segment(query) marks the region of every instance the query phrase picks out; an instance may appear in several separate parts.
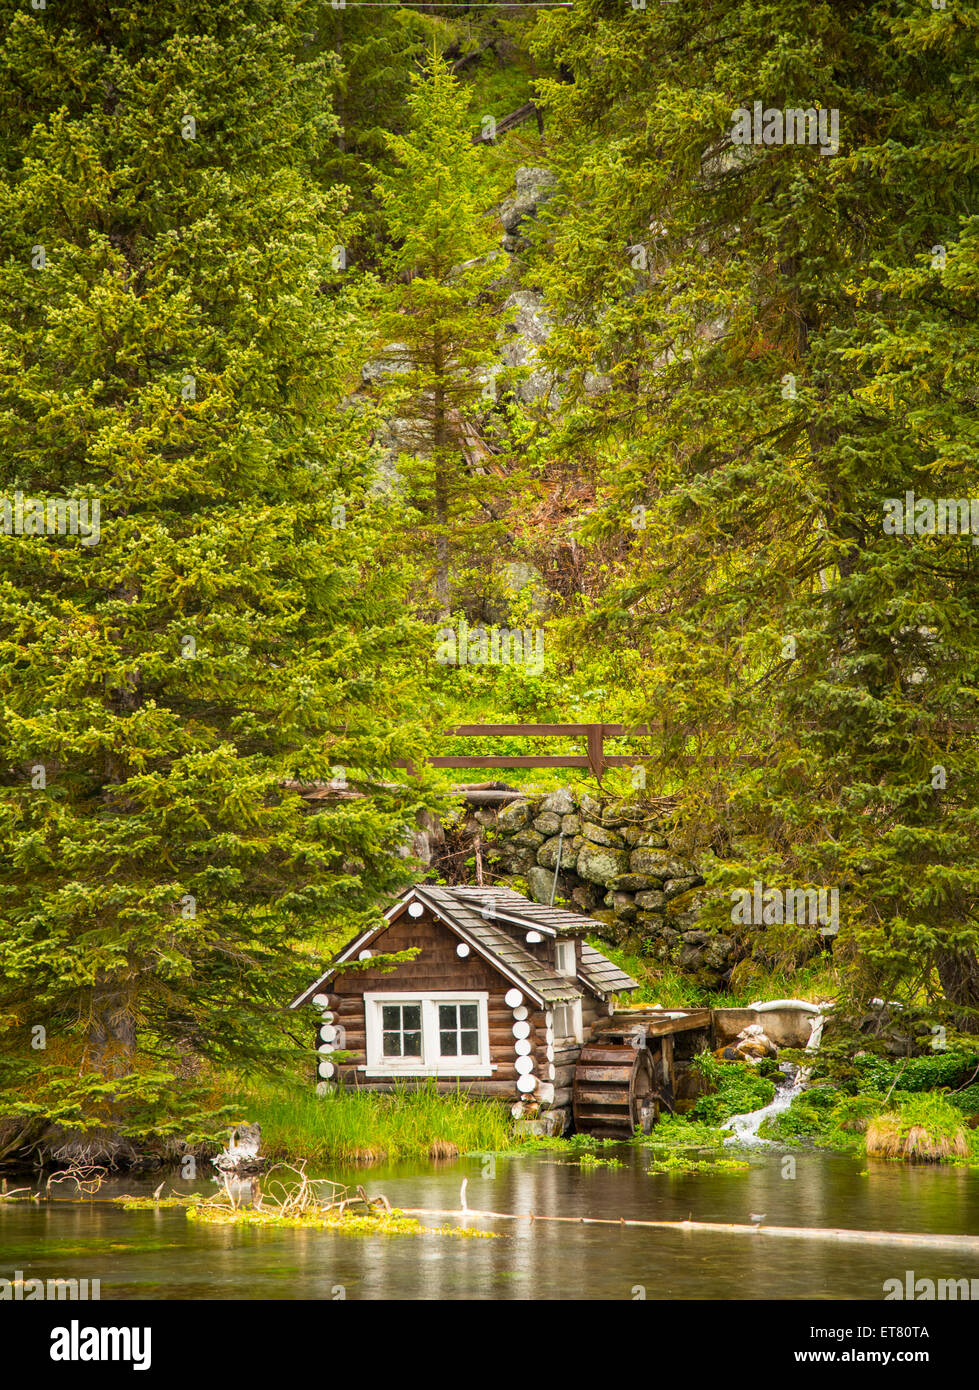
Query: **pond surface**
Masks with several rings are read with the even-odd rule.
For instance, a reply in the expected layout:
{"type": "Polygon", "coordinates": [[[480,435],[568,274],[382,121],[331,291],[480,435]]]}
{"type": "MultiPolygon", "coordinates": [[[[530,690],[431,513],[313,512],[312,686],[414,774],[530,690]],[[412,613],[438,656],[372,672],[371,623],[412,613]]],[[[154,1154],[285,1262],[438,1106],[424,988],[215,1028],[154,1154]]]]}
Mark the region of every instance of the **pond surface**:
{"type": "MultiPolygon", "coordinates": [[[[87,1204],[8,1204],[0,1207],[0,1277],[99,1278],[102,1299],[631,1299],[641,1285],[647,1299],[882,1299],[882,1282],[914,1270],[916,1278],[979,1278],[979,1255],[901,1247],[701,1232],[482,1220],[468,1223],[501,1233],[498,1240],[475,1240],[436,1236],[355,1237],[310,1230],[219,1227],[188,1222],[182,1209],[130,1212],[98,1200],[87,1204]]],[[[396,1165],[329,1174],[388,1197],[394,1206],[457,1209],[464,1177],[470,1209],[557,1215],[750,1223],[752,1213],[764,1214],[764,1224],[914,1232],[979,1234],[979,1173],[967,1169],[915,1167],[795,1150],[795,1178],[784,1177],[782,1150],[746,1152],[747,1172],[650,1174],[650,1151],[619,1146],[602,1154],[619,1157],[622,1168],[582,1169],[566,1154],[469,1156],[441,1165],[396,1165]]],[[[157,1176],[123,1176],[104,1184],[100,1198],[126,1192],[149,1196],[162,1180],[157,1176]]],[[[175,1177],[166,1184],[181,1192],[217,1190],[208,1180],[190,1183],[175,1177]]],[[[424,1224],[452,1224],[436,1217],[424,1224]]]]}

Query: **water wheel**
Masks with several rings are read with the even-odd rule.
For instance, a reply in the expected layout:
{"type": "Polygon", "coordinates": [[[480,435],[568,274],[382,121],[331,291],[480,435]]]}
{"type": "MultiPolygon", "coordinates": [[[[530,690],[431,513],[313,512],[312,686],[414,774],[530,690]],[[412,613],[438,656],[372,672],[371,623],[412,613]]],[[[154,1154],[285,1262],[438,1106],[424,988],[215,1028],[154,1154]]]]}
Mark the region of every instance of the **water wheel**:
{"type": "Polygon", "coordinates": [[[638,1125],[644,1133],[648,1133],[656,1117],[656,1088],[651,1056],[646,1047],[623,1044],[590,1043],[582,1048],[576,1067],[573,1085],[573,1111],[575,1126],[579,1132],[613,1138],[630,1138],[638,1125]]]}

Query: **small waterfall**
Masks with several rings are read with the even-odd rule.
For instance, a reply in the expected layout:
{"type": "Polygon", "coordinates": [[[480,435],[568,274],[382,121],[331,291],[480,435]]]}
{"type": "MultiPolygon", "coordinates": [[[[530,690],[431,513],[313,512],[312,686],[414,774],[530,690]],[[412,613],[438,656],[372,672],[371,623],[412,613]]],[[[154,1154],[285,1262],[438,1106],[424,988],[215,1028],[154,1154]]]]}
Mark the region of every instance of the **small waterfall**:
{"type": "Polygon", "coordinates": [[[777,1089],[774,1099],[767,1105],[754,1111],[732,1116],[722,1122],[722,1128],[735,1131],[724,1142],[728,1144],[765,1144],[772,1142],[759,1137],[758,1131],[765,1120],[786,1110],[803,1088],[809,1075],[809,1071],[785,1062],[781,1069],[786,1079],[777,1089]]]}
{"type": "MultiPolygon", "coordinates": [[[[723,1122],[723,1128],[732,1130],[733,1134],[725,1140],[725,1144],[764,1145],[772,1142],[759,1137],[758,1131],[765,1120],[788,1109],[794,1099],[804,1088],[810,1076],[810,1068],[799,1068],[786,1062],[779,1067],[786,1079],[778,1087],[774,1099],[766,1106],[754,1111],[733,1116],[723,1122]]],[[[817,1051],[821,1040],[825,1019],[821,1010],[810,1018],[810,1035],[805,1049],[808,1053],[817,1051]]],[[[779,1001],[782,1007],[788,1001],[779,1001]]]]}

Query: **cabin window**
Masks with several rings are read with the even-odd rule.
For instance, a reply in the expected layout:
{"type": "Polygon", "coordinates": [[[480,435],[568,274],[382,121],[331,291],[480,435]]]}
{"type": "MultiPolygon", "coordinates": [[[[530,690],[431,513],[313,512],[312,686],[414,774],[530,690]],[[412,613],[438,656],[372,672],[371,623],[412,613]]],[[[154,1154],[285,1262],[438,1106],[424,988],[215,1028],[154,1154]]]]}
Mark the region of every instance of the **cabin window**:
{"type": "Polygon", "coordinates": [[[478,1057],[480,1052],[478,1023],[479,1009],[476,1003],[439,1003],[438,1007],[439,1025],[439,1052],[441,1057],[478,1057]]]}
{"type": "Polygon", "coordinates": [[[555,970],[559,975],[572,977],[576,976],[576,957],[574,941],[560,941],[555,941],[555,970]]]}
{"type": "Polygon", "coordinates": [[[553,1012],[553,1031],[556,1039],[572,1039],[577,1042],[583,1042],[582,1013],[581,999],[562,1004],[556,1005],[553,1012]]]}
{"type": "Polygon", "coordinates": [[[488,1025],[488,994],[484,992],[434,992],[426,995],[364,994],[366,1032],[366,1072],[368,1076],[437,1075],[489,1076],[493,1070],[490,1056],[488,1025]]]}
{"type": "Polygon", "coordinates": [[[419,1003],[407,1004],[390,1003],[382,1005],[382,1053],[385,1058],[421,1057],[421,1007],[419,1003]]]}

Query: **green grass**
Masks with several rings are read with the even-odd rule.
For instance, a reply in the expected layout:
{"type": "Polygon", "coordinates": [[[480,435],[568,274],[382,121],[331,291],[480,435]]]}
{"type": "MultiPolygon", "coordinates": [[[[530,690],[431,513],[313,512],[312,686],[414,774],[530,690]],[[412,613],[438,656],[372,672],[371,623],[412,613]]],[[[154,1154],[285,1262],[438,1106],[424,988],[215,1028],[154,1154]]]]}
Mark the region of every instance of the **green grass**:
{"type": "Polygon", "coordinates": [[[402,1090],[392,1095],[346,1090],[318,1098],[311,1086],[273,1089],[242,1088],[230,1097],[247,1121],[261,1125],[263,1155],[276,1159],[338,1160],[352,1162],[448,1157],[457,1153],[501,1151],[514,1148],[513,1123],[506,1106],[490,1101],[472,1099],[462,1094],[440,1094],[433,1086],[402,1090]]]}
{"type": "Polygon", "coordinates": [[[675,966],[624,951],[595,935],[589,942],[639,983],[639,989],[623,996],[619,1002],[637,1004],[660,1004],[667,1008],[698,1007],[743,1007],[755,1001],[784,998],[823,999],[836,995],[838,984],[822,960],[809,963],[791,974],[755,971],[742,989],[707,989],[697,984],[675,966]]]}

